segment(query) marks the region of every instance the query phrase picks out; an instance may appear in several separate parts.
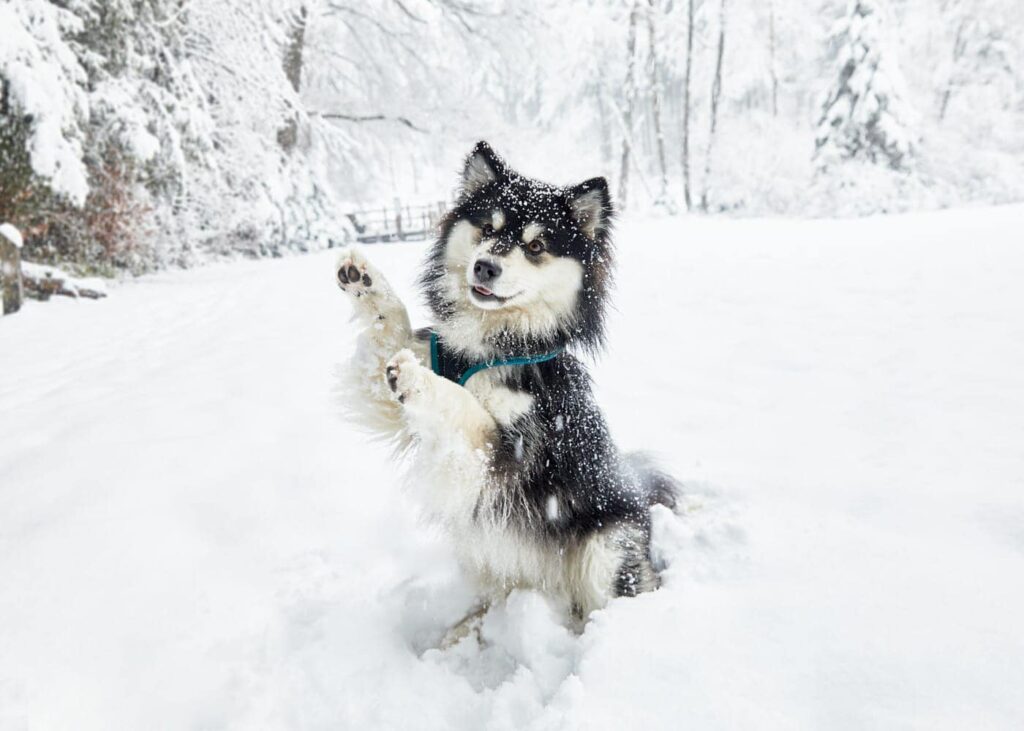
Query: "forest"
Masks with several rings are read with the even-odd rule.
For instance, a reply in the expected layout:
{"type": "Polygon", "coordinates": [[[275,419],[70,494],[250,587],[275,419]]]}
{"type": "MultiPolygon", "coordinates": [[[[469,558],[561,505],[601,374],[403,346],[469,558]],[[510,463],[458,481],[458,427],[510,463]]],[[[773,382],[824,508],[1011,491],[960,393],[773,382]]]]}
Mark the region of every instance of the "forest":
{"type": "Polygon", "coordinates": [[[6,0],[0,7],[0,215],[24,234],[26,260],[72,265],[83,273],[137,273],[228,256],[264,256],[319,249],[351,237],[350,211],[404,203],[444,203],[450,196],[459,162],[476,139],[486,139],[525,173],[560,184],[600,174],[610,179],[618,210],[673,215],[841,217],[1024,199],[1024,20],[1017,0],[427,0],[6,0]]]}

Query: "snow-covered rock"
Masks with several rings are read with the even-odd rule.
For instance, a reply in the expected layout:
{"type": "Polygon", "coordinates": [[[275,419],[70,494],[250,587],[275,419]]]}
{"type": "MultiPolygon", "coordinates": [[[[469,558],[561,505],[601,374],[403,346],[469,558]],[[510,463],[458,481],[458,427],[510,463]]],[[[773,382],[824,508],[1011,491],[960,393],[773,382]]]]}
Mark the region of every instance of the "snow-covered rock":
{"type": "Polygon", "coordinates": [[[76,298],[81,297],[96,299],[106,297],[108,293],[106,281],[93,277],[76,277],[65,272],[56,267],[28,262],[22,262],[21,269],[26,289],[30,296],[40,299],[47,299],[54,294],[68,296],[76,298]]]}

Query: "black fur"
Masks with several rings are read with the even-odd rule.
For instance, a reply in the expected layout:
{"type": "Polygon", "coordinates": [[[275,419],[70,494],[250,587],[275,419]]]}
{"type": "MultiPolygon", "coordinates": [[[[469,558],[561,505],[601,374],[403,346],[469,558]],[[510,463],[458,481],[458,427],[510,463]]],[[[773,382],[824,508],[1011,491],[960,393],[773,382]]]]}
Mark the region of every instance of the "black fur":
{"type": "MultiPolygon", "coordinates": [[[[493,463],[498,490],[487,493],[498,511],[509,516],[518,529],[556,547],[576,544],[597,533],[626,523],[633,528],[622,547],[623,560],[612,589],[617,596],[637,594],[645,571],[651,574],[649,552],[650,506],[656,503],[674,506],[677,483],[645,462],[619,455],[604,418],[593,397],[590,377],[582,363],[569,350],[596,351],[603,347],[605,313],[612,277],[613,250],[610,238],[612,209],[606,182],[599,177],[566,189],[531,180],[513,171],[482,141],[467,159],[462,196],[442,224],[439,238],[429,254],[420,285],[435,316],[442,324],[464,305],[448,300],[440,283],[445,273],[446,243],[454,225],[464,219],[479,227],[490,220],[492,211],[499,208],[507,218],[497,246],[521,246],[522,227],[534,221],[544,224],[549,251],[556,256],[572,257],[581,263],[584,274],[575,312],[553,335],[542,340],[504,331],[490,334],[486,349],[495,357],[542,353],[564,346],[570,349],[549,362],[501,370],[505,387],[532,394],[533,409],[512,424],[498,426],[493,463]],[[573,205],[580,200],[589,202],[590,219],[573,205]],[[557,497],[558,517],[552,517],[547,503],[557,497]]],[[[464,359],[466,368],[480,359],[453,349],[447,357],[464,359]]]]}

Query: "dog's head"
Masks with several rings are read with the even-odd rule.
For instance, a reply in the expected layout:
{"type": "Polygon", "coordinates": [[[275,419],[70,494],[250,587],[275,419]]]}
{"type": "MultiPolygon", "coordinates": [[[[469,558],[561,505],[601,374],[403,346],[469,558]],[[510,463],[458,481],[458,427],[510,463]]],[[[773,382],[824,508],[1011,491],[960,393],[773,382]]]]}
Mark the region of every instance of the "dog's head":
{"type": "Polygon", "coordinates": [[[607,183],[603,178],[594,178],[572,187],[560,188],[527,178],[510,169],[485,142],[479,142],[465,161],[458,203],[442,223],[441,236],[431,252],[421,283],[451,345],[471,353],[487,354],[510,347],[553,347],[573,343],[594,349],[602,342],[604,306],[611,277],[611,247],[609,238],[612,210],[607,183]]]}

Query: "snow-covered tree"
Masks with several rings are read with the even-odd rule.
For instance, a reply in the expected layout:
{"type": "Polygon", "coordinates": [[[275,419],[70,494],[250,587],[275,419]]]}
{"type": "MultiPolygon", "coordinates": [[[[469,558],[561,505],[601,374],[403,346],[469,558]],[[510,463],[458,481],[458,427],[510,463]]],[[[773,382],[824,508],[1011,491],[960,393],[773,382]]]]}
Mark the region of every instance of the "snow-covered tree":
{"type": "Polygon", "coordinates": [[[282,248],[309,248],[324,240],[332,226],[318,224],[328,210],[321,172],[314,161],[320,144],[313,127],[334,134],[327,122],[311,121],[300,100],[294,55],[294,4],[255,0],[81,0],[71,3],[20,0],[0,6],[0,21],[12,43],[0,43],[0,86],[3,107],[0,119],[0,147],[5,159],[0,182],[0,214],[17,221],[27,233],[26,253],[33,258],[139,270],[188,261],[211,252],[275,253],[282,248]],[[289,146],[274,143],[288,124],[294,127],[289,146]]]}
{"type": "MultiPolygon", "coordinates": [[[[940,120],[945,120],[950,104],[958,92],[987,87],[993,89],[1004,105],[1009,106],[1019,91],[1021,77],[1017,65],[1021,52],[1008,30],[1010,24],[1005,16],[1007,9],[1001,0],[947,0],[943,5],[943,16],[952,32],[951,46],[949,58],[939,66],[941,90],[939,95],[938,114],[940,120]]],[[[1019,12],[1019,8],[1014,8],[1008,12],[1019,12]]]]}
{"type": "Polygon", "coordinates": [[[904,84],[896,55],[887,41],[889,20],[882,0],[850,0],[846,14],[834,27],[831,42],[834,49],[838,76],[824,104],[816,139],[816,157],[823,167],[839,159],[862,159],[900,169],[908,167],[916,145],[915,116],[905,101],[904,84]]]}
{"type": "Polygon", "coordinates": [[[87,170],[82,158],[85,133],[84,126],[88,113],[88,98],[83,86],[86,76],[68,37],[81,28],[81,21],[71,12],[43,0],[23,0],[17,3],[0,3],[0,26],[3,30],[0,42],[0,218],[14,220],[18,210],[37,205],[43,195],[57,194],[79,205],[88,193],[87,170]]]}

